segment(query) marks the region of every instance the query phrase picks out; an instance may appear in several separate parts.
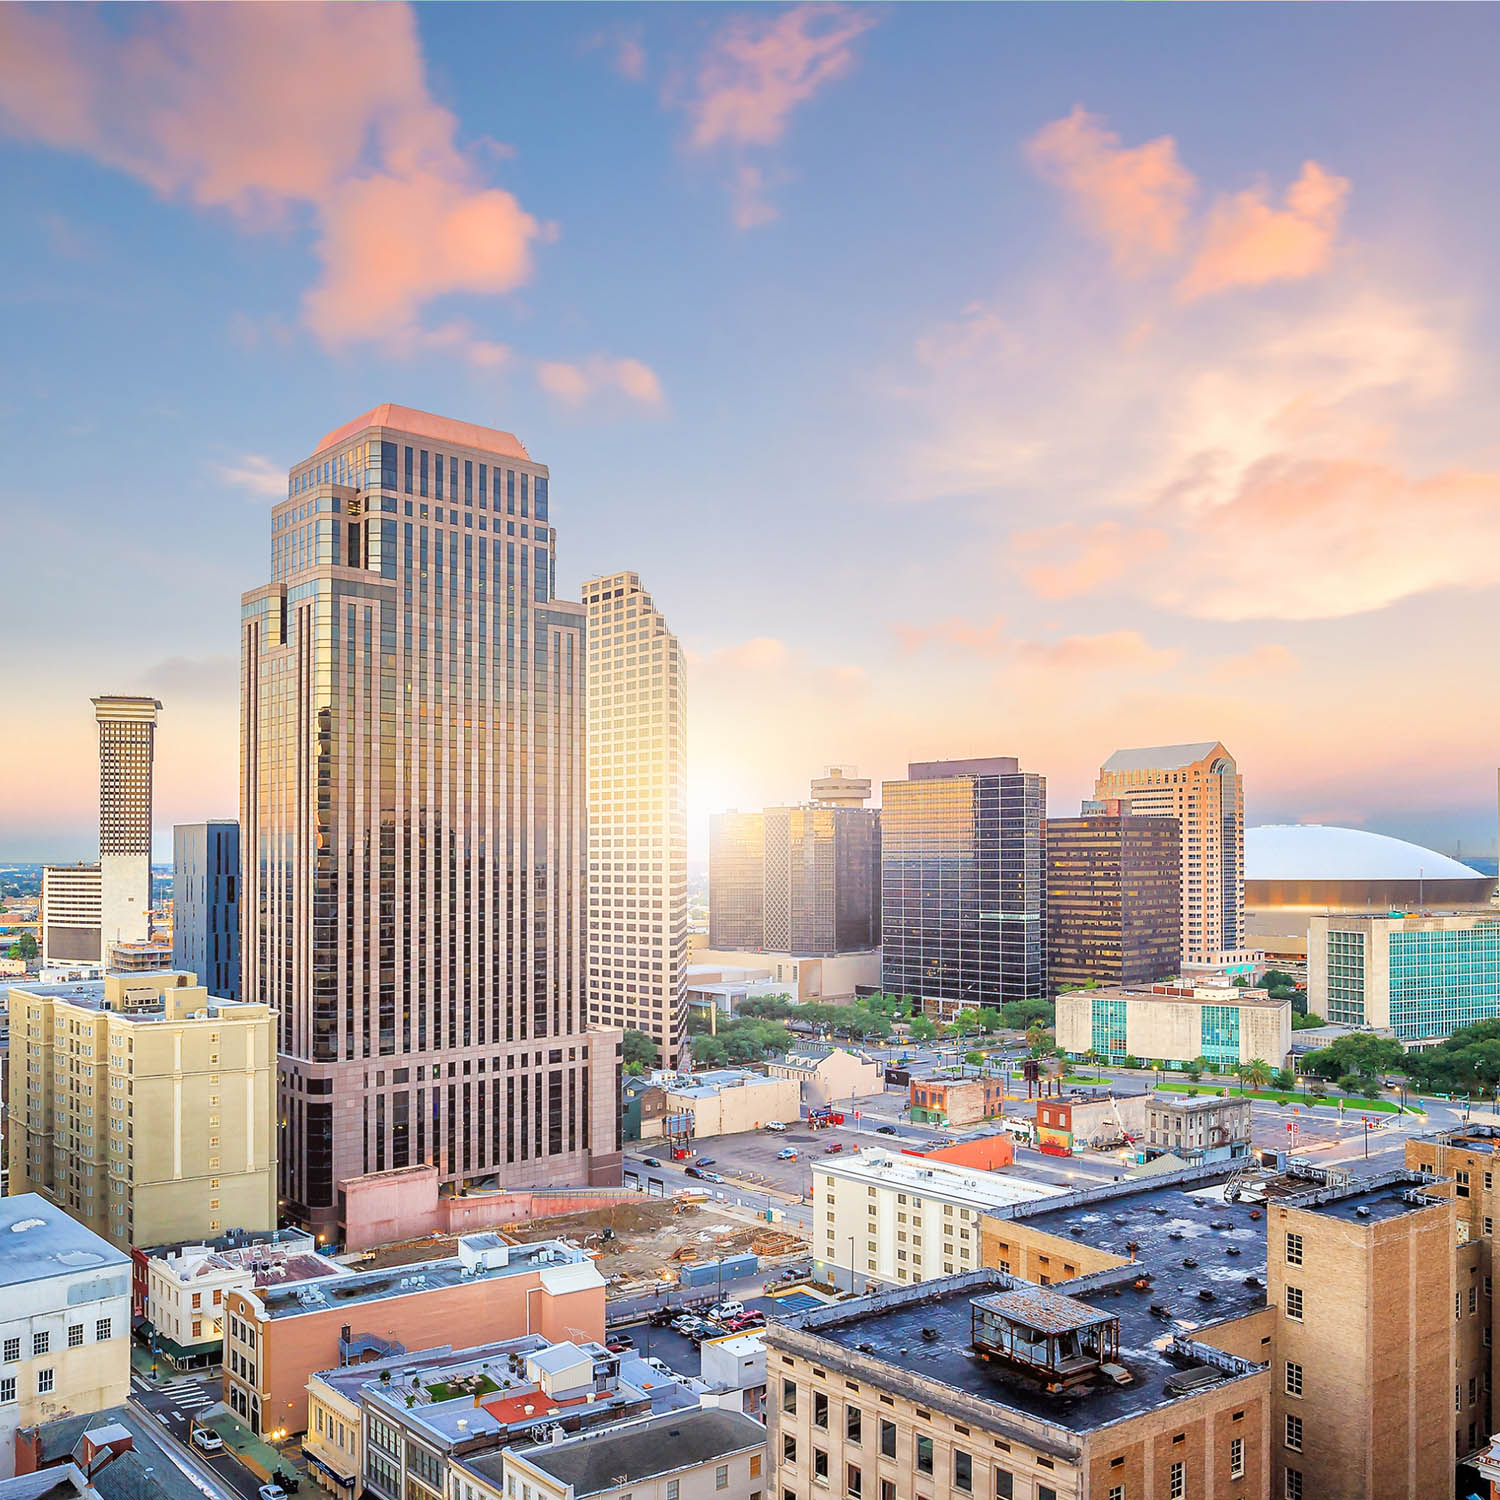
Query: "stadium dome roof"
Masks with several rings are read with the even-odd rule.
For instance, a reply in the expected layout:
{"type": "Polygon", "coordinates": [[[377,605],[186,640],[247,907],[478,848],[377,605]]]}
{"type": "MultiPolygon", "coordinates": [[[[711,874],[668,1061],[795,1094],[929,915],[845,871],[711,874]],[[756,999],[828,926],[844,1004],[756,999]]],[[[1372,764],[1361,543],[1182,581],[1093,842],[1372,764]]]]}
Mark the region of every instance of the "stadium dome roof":
{"type": "Polygon", "coordinates": [[[1320,825],[1263,825],[1245,830],[1245,879],[1251,881],[1417,881],[1475,880],[1484,878],[1480,872],[1449,857],[1413,843],[1359,829],[1320,825]]]}

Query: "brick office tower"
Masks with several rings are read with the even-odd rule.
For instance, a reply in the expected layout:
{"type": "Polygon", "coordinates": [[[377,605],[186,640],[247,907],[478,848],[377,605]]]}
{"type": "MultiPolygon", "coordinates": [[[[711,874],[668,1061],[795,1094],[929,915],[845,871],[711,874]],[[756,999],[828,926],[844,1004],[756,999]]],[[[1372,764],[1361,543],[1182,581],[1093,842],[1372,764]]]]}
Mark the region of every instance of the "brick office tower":
{"type": "Polygon", "coordinates": [[[582,590],[588,615],[589,735],[589,890],[588,973],[590,1019],[594,1024],[641,1030],[655,1040],[662,1065],[675,1068],[685,1032],[687,940],[686,699],[685,665],[679,643],[633,571],[586,581],[582,590]]]}
{"type": "Polygon", "coordinates": [[[616,1107],[619,1033],[586,1029],[584,984],[586,853],[584,610],[554,599],[548,473],[511,434],[385,404],[330,432],[290,474],[288,497],[272,511],[272,582],[243,596],[242,725],[243,998],[266,1000],[277,1011],[282,1078],[281,1194],[289,1217],[336,1233],[338,1182],[368,1172],[432,1162],[446,1187],[617,1181],[620,1156],[616,1107]]]}

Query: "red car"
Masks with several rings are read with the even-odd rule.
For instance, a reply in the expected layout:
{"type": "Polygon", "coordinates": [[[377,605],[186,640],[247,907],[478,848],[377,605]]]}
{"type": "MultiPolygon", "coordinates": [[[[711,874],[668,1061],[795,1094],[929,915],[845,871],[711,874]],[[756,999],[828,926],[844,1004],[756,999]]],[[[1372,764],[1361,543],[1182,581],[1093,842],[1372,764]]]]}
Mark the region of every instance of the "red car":
{"type": "Polygon", "coordinates": [[[833,1142],[824,1147],[824,1154],[834,1154],[842,1152],[843,1148],[843,1144],[839,1142],[833,1142]]]}
{"type": "Polygon", "coordinates": [[[765,1314],[759,1310],[751,1309],[744,1313],[726,1321],[723,1326],[731,1333],[737,1333],[764,1326],[766,1319],[765,1314]]]}

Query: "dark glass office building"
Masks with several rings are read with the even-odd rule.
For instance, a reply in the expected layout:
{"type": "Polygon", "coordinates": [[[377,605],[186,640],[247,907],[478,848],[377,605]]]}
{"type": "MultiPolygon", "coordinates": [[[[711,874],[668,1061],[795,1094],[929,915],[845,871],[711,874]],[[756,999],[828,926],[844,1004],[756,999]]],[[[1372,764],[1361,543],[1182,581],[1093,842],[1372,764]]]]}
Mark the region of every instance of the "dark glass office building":
{"type": "Polygon", "coordinates": [[[241,978],[239,889],[240,879],[239,825],[235,819],[224,819],[174,826],[173,920],[173,968],[193,972],[212,995],[236,1002],[240,999],[241,978]]]}
{"type": "Polygon", "coordinates": [[[884,782],[881,831],[882,985],[887,992],[920,997],[934,1018],[964,1009],[1047,995],[1045,836],[1046,777],[1021,771],[1014,757],[911,763],[907,780],[884,782]]]}
{"type": "Polygon", "coordinates": [[[1117,804],[1108,810],[1086,811],[1081,817],[1051,820],[1047,826],[1047,915],[1049,980],[1055,993],[1094,981],[1101,985],[1144,984],[1172,977],[1179,973],[1181,954],[1181,838],[1178,820],[1167,816],[1134,816],[1117,804]]]}

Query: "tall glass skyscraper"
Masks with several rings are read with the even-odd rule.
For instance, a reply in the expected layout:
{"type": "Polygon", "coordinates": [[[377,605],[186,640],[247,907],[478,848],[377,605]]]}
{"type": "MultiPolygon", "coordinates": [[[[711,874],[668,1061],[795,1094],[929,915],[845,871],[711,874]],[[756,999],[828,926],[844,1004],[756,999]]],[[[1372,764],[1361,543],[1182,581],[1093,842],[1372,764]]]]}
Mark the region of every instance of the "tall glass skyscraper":
{"type": "Polygon", "coordinates": [[[961,1009],[1047,996],[1045,822],[1046,777],[1021,771],[1014,757],[911,763],[907,780],[884,782],[881,813],[882,985],[885,992],[919,997],[930,1015],[946,1017],[961,1009]]]}
{"type": "Polygon", "coordinates": [[[584,610],[553,598],[554,543],[547,472],[511,434],[386,404],[329,433],[291,472],[287,497],[271,513],[271,582],[242,599],[242,725],[243,995],[276,1008],[281,1079],[283,1213],[337,1233],[339,1180],[369,1172],[430,1162],[446,1187],[618,1181],[618,1031],[586,1029],[584,988],[586,841],[584,610]]]}
{"type": "Polygon", "coordinates": [[[663,1066],[675,1067],[685,1030],[687,941],[686,694],[685,666],[680,646],[636,573],[624,572],[587,581],[582,590],[588,615],[589,727],[589,874],[588,975],[590,1015],[595,1024],[642,1031],[654,1038],[663,1066]]]}

